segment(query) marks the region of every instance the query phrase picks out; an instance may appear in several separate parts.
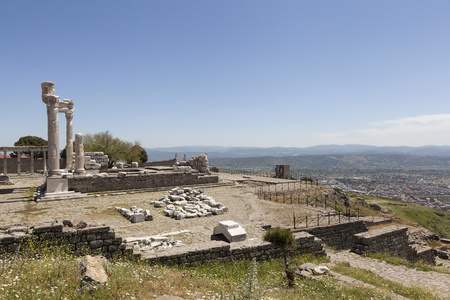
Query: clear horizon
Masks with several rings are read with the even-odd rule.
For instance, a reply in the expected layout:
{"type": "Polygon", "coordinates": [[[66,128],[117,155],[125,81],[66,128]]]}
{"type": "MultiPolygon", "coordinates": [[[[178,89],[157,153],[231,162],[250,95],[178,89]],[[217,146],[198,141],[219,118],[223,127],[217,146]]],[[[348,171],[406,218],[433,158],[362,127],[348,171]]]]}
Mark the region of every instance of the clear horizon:
{"type": "MultiPolygon", "coordinates": [[[[443,1],[428,2],[392,1],[363,2],[359,1],[274,1],[259,0],[216,2],[195,0],[187,2],[165,1],[79,1],[75,2],[22,0],[0,2],[1,67],[0,80],[2,84],[1,109],[2,130],[0,146],[11,146],[22,136],[33,135],[47,139],[47,121],[45,104],[41,101],[40,84],[45,81],[54,81],[57,96],[74,100],[74,132],[95,133],[108,130],[115,136],[130,142],[139,141],[145,148],[176,147],[183,145],[222,145],[226,147],[304,147],[335,144],[340,145],[355,144],[379,146],[441,146],[450,144],[450,40],[446,38],[450,24],[450,3],[443,1]]],[[[60,114],[60,146],[64,148],[65,132],[65,118],[60,114]]]]}

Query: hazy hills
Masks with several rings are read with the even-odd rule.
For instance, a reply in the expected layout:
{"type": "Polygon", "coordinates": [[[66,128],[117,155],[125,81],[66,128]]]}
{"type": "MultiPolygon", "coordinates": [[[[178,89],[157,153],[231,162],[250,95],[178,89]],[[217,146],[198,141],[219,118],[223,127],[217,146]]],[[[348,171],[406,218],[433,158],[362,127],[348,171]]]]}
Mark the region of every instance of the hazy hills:
{"type": "Polygon", "coordinates": [[[170,159],[174,158],[175,153],[179,153],[179,159],[182,159],[184,153],[186,153],[188,158],[207,152],[209,159],[224,158],[269,157],[283,157],[321,155],[367,155],[384,154],[393,155],[398,154],[420,156],[450,156],[450,146],[433,146],[411,147],[402,146],[394,147],[383,147],[364,145],[321,145],[303,148],[285,147],[272,147],[268,148],[256,147],[232,147],[210,146],[194,146],[178,147],[156,148],[146,148],[150,161],[156,161],[170,159]]]}

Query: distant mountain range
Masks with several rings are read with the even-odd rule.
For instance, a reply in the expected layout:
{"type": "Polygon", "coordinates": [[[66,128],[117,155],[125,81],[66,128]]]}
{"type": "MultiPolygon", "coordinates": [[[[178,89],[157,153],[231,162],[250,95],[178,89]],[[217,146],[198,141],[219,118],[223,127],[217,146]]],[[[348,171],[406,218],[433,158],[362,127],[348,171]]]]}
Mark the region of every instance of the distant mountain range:
{"type": "Polygon", "coordinates": [[[450,156],[450,146],[427,146],[417,147],[395,146],[386,146],[382,147],[365,145],[349,144],[351,145],[321,145],[303,148],[287,147],[272,147],[268,148],[256,147],[233,147],[211,146],[193,146],[177,147],[155,148],[146,148],[149,157],[149,161],[160,161],[174,158],[176,152],[180,160],[184,159],[182,154],[186,153],[188,159],[203,153],[208,153],[208,159],[225,158],[238,158],[261,157],[286,157],[299,156],[322,155],[362,155],[385,154],[397,154],[421,156],[450,156]]]}

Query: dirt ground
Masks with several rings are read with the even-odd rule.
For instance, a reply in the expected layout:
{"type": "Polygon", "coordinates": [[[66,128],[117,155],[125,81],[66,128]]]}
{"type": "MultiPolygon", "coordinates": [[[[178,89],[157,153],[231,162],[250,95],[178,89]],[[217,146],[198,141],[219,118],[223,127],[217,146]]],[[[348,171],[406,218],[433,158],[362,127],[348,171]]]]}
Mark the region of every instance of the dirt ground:
{"type": "MultiPolygon", "coordinates": [[[[175,238],[186,244],[209,241],[214,228],[220,221],[231,220],[239,223],[246,231],[249,238],[260,237],[263,233],[262,225],[283,226],[293,226],[293,212],[298,217],[308,214],[315,214],[322,210],[295,204],[284,204],[258,199],[254,188],[247,184],[236,183],[243,177],[238,175],[220,174],[220,182],[231,182],[232,186],[224,186],[205,188],[205,194],[214,198],[217,202],[221,202],[229,208],[228,212],[223,215],[217,215],[209,217],[177,220],[165,216],[161,208],[154,208],[150,202],[155,201],[166,195],[167,191],[135,193],[128,193],[124,195],[113,195],[71,200],[62,200],[46,202],[36,202],[30,199],[30,191],[45,181],[44,177],[37,177],[31,178],[19,177],[11,178],[15,185],[0,185],[0,225],[27,223],[40,223],[46,221],[51,221],[68,219],[74,222],[83,221],[90,223],[99,223],[112,227],[121,237],[138,237],[185,231],[189,231],[175,235],[175,238]],[[122,216],[115,210],[115,206],[129,208],[134,205],[144,209],[149,209],[154,217],[153,221],[138,223],[132,223],[122,216]]],[[[260,180],[275,180],[266,178],[260,180]]]]}

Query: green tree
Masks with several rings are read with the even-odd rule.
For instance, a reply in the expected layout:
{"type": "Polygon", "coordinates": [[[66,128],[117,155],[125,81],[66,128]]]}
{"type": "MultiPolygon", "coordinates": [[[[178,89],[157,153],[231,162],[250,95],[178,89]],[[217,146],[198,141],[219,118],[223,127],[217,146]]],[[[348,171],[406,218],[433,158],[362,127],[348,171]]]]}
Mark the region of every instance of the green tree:
{"type": "Polygon", "coordinates": [[[294,281],[295,277],[294,270],[290,268],[289,263],[290,265],[290,252],[298,247],[296,240],[292,233],[287,229],[277,227],[270,229],[264,234],[264,240],[270,242],[276,247],[281,249],[283,253],[285,265],[285,270],[288,281],[289,287],[294,287],[294,281]]]}
{"type": "Polygon", "coordinates": [[[105,131],[94,134],[86,134],[84,137],[84,150],[87,152],[102,152],[109,157],[108,167],[111,168],[117,161],[121,160],[130,163],[134,161],[139,162],[145,162],[148,158],[145,149],[141,147],[140,143],[136,140],[133,145],[133,143],[125,141],[113,136],[109,131],[105,131]]]}
{"type": "Polygon", "coordinates": [[[142,147],[138,141],[135,141],[135,145],[131,146],[129,151],[128,151],[126,159],[127,163],[135,162],[139,162],[140,163],[145,162],[148,160],[148,156],[146,150],[142,147]]]}
{"type": "MultiPolygon", "coordinates": [[[[45,140],[39,137],[35,136],[26,136],[19,138],[19,140],[13,144],[15,145],[13,146],[47,146],[48,142],[45,140]]],[[[43,158],[43,152],[41,151],[35,151],[33,156],[35,157],[33,158],[43,158]]],[[[21,154],[30,156],[31,153],[28,151],[24,151],[26,152],[21,152],[21,154]]],[[[17,156],[16,152],[11,156],[17,156]]]]}

